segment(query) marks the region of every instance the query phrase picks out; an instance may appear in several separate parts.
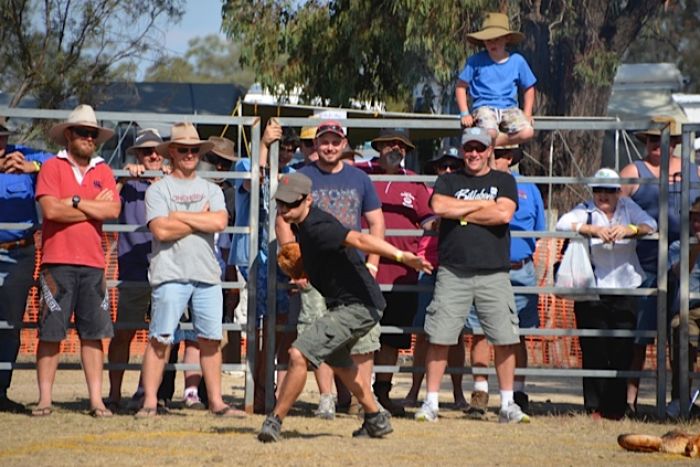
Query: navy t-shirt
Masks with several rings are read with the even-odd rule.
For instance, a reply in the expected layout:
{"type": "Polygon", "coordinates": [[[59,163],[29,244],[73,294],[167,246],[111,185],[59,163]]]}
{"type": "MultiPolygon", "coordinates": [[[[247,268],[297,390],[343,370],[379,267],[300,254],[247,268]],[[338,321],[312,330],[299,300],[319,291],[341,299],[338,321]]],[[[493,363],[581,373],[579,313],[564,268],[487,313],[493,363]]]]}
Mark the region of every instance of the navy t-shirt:
{"type": "Polygon", "coordinates": [[[377,283],[368,271],[359,255],[355,254],[353,249],[343,244],[350,230],[339,222],[335,217],[316,207],[311,207],[309,214],[299,225],[292,225],[300,244],[305,270],[311,283],[325,298],[329,309],[342,305],[358,303],[381,310],[385,308],[386,304],[377,283]]]}

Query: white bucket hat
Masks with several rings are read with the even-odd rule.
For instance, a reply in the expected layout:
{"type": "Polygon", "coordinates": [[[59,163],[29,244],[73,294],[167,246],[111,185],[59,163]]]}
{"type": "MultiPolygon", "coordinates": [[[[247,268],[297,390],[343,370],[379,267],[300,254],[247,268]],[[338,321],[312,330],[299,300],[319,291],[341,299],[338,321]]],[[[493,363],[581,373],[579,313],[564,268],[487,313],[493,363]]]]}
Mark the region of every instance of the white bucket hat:
{"type": "Polygon", "coordinates": [[[64,134],[64,130],[73,127],[85,127],[97,129],[99,133],[97,138],[93,140],[97,146],[110,139],[114,134],[113,130],[102,127],[98,125],[95,113],[92,107],[88,105],[82,104],[76,107],[69,115],[65,122],[54,125],[49,131],[49,138],[58,144],[63,146],[67,144],[64,134]]]}
{"type": "Polygon", "coordinates": [[[169,141],[160,144],[156,147],[156,151],[164,157],[169,157],[168,149],[171,144],[179,144],[185,146],[201,146],[200,153],[203,155],[214,147],[214,143],[210,141],[200,139],[197,130],[192,123],[187,122],[175,123],[171,128],[171,137],[169,141]]]}
{"type": "Polygon", "coordinates": [[[601,168],[595,173],[594,178],[605,179],[607,180],[603,182],[594,182],[589,184],[589,188],[599,188],[620,189],[621,186],[619,182],[620,177],[616,171],[612,169],[608,168],[601,168]]]}

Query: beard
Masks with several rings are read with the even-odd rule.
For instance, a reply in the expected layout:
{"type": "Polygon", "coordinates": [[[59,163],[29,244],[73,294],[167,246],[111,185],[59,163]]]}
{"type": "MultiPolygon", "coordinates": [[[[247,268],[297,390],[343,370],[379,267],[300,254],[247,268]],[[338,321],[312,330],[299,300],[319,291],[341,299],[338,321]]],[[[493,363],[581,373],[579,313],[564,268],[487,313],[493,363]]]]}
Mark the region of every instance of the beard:
{"type": "Polygon", "coordinates": [[[92,158],[94,154],[95,148],[95,144],[78,138],[76,138],[69,141],[67,149],[70,154],[79,159],[88,160],[92,158]]]}

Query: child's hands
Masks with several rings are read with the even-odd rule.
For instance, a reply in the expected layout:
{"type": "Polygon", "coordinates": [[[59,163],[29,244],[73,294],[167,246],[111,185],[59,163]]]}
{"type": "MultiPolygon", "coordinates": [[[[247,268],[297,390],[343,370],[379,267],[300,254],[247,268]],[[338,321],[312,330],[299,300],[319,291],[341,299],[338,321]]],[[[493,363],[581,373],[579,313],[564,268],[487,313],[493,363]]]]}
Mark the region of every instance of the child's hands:
{"type": "Polygon", "coordinates": [[[470,115],[465,115],[460,118],[460,122],[462,126],[466,128],[474,126],[474,118],[470,115]]]}

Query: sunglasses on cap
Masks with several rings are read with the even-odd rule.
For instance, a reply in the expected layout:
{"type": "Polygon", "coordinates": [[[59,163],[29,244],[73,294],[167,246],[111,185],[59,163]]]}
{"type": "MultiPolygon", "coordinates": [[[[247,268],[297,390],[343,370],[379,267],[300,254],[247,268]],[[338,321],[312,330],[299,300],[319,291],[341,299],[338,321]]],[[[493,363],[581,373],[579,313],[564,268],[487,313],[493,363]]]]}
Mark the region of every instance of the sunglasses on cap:
{"type": "Polygon", "coordinates": [[[455,171],[459,170],[464,167],[463,163],[456,161],[447,161],[440,163],[437,167],[438,170],[448,170],[455,171]]]}
{"type": "Polygon", "coordinates": [[[74,127],[70,129],[73,133],[82,138],[88,138],[96,139],[99,135],[99,130],[95,129],[80,127],[74,127]]]}
{"type": "Polygon", "coordinates": [[[185,147],[176,147],[175,149],[179,155],[186,155],[189,153],[191,153],[195,155],[199,154],[201,147],[199,146],[189,146],[185,147]]]}
{"type": "Polygon", "coordinates": [[[341,135],[345,135],[345,131],[344,130],[341,126],[332,124],[330,125],[320,125],[317,130],[317,138],[319,134],[323,134],[328,132],[332,132],[341,135]]]}
{"type": "Polygon", "coordinates": [[[593,193],[600,193],[613,194],[618,192],[620,190],[617,188],[599,187],[595,187],[591,189],[593,193]]]}
{"type": "Polygon", "coordinates": [[[278,206],[286,208],[288,210],[294,209],[300,206],[305,200],[307,196],[305,195],[300,199],[294,202],[290,203],[285,202],[281,200],[276,200],[278,206]]]}

